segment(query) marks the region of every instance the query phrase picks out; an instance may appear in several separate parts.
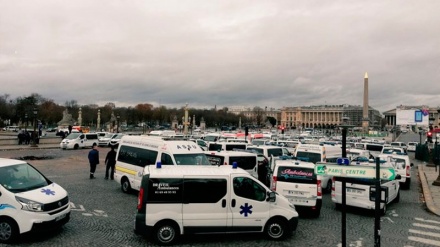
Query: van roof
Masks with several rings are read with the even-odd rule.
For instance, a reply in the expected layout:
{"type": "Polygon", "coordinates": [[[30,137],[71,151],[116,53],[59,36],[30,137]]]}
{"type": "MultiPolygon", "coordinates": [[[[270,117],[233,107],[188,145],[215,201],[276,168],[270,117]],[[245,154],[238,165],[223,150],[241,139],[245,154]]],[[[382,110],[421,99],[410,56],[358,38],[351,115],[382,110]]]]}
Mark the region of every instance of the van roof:
{"type": "Polygon", "coordinates": [[[275,161],[276,167],[278,166],[282,166],[299,167],[303,167],[310,168],[314,169],[315,168],[315,164],[311,162],[307,162],[303,161],[288,159],[285,160],[281,159],[276,159],[275,161]]]}
{"type": "Polygon", "coordinates": [[[191,141],[177,140],[165,140],[159,137],[145,136],[132,136],[126,135],[121,138],[120,145],[125,145],[149,148],[166,151],[172,152],[174,154],[201,153],[204,151],[196,143],[191,141]]]}
{"type": "Polygon", "coordinates": [[[236,151],[204,151],[205,154],[213,155],[224,156],[252,156],[256,157],[257,155],[257,154],[252,152],[236,151]]]}
{"type": "Polygon", "coordinates": [[[171,177],[180,178],[184,176],[217,176],[219,175],[224,176],[228,176],[231,174],[240,174],[249,175],[249,173],[244,170],[240,168],[234,168],[231,166],[204,166],[182,165],[177,166],[162,166],[160,169],[155,166],[146,166],[144,169],[144,174],[150,174],[150,177],[171,177]]]}
{"type": "Polygon", "coordinates": [[[9,166],[20,164],[25,164],[26,162],[24,161],[13,159],[0,158],[0,167],[4,167],[9,166]]]}

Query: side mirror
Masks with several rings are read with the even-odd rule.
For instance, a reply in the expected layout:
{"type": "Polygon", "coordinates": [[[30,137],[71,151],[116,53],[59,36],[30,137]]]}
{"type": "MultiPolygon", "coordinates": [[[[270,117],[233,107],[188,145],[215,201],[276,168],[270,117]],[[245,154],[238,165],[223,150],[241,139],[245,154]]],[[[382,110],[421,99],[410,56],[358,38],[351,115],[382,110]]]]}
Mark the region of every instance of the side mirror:
{"type": "Polygon", "coordinates": [[[400,180],[402,178],[400,174],[398,174],[395,176],[395,180],[400,180]]]}
{"type": "Polygon", "coordinates": [[[276,193],[273,191],[269,191],[271,192],[267,192],[268,198],[267,196],[267,201],[271,202],[275,202],[276,200],[276,193]]]}

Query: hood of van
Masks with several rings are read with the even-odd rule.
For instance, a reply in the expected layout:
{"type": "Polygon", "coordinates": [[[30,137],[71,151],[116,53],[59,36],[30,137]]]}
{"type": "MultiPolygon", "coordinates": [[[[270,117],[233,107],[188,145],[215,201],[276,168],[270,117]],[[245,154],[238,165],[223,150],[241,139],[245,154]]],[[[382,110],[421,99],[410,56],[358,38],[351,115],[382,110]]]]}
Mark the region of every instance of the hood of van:
{"type": "Polygon", "coordinates": [[[65,191],[62,187],[55,183],[50,184],[50,185],[36,189],[24,192],[16,193],[15,195],[20,197],[23,198],[41,203],[49,203],[55,201],[61,200],[67,196],[67,191],[65,191]]]}

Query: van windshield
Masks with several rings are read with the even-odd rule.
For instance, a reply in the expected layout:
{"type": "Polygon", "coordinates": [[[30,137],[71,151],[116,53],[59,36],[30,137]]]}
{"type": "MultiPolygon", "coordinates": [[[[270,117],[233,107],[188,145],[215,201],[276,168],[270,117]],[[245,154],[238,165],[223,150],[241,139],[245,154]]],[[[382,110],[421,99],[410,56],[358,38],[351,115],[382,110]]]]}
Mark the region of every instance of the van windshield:
{"type": "Polygon", "coordinates": [[[83,134],[82,133],[76,132],[75,133],[71,133],[64,139],[69,139],[71,140],[79,138],[77,137],[83,134]]]}
{"type": "Polygon", "coordinates": [[[311,168],[295,167],[281,166],[278,168],[277,181],[278,182],[300,183],[315,184],[317,183],[317,179],[316,174],[315,174],[313,169],[311,168]]]}
{"type": "Polygon", "coordinates": [[[174,154],[174,157],[177,165],[211,165],[205,154],[201,153],[199,154],[174,154]]]}
{"type": "Polygon", "coordinates": [[[52,183],[48,180],[39,172],[33,167],[26,163],[22,163],[12,166],[0,167],[0,184],[5,188],[13,193],[24,192],[32,190],[46,186],[52,183]]]}
{"type": "Polygon", "coordinates": [[[315,163],[317,162],[321,162],[321,154],[319,153],[315,153],[300,151],[298,151],[296,155],[296,158],[299,160],[315,163]]]}

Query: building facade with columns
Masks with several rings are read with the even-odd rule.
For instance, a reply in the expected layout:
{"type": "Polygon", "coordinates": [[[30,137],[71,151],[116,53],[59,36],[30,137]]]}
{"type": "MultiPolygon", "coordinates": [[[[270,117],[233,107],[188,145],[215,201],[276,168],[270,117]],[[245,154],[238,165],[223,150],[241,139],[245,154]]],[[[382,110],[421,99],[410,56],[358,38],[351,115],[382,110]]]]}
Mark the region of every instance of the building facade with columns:
{"type": "MultiPolygon", "coordinates": [[[[287,128],[320,128],[329,129],[334,128],[342,124],[342,117],[346,115],[349,119],[348,124],[357,127],[362,127],[363,113],[363,106],[345,105],[325,105],[309,106],[287,107],[283,107],[281,110],[281,125],[287,128]]],[[[371,122],[370,127],[379,127],[381,122],[382,117],[379,111],[369,107],[369,118],[371,122]]]]}

